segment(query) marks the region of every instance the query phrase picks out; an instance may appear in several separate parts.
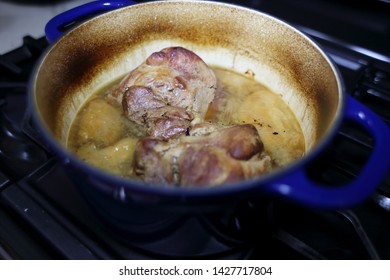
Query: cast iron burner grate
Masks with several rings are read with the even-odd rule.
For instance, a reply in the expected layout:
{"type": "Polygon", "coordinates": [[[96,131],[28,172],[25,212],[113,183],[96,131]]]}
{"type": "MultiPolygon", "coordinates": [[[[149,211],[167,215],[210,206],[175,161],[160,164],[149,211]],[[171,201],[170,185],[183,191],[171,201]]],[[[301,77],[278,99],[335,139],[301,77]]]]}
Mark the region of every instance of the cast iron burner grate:
{"type": "MultiPolygon", "coordinates": [[[[243,259],[390,259],[390,198],[389,175],[368,202],[351,209],[335,212],[309,210],[275,201],[262,199],[242,202],[236,208],[222,216],[207,215],[199,216],[189,216],[144,226],[157,231],[144,240],[118,236],[107,230],[80,195],[66,175],[61,164],[42,146],[26,111],[26,95],[28,80],[34,65],[48,45],[44,38],[35,39],[28,36],[23,39],[23,46],[0,57],[0,237],[0,258],[45,259],[160,259],[164,258],[243,259]],[[196,242],[188,241],[191,236],[196,242]]],[[[360,55],[330,42],[318,40],[337,63],[345,79],[348,91],[375,111],[389,123],[389,75],[389,65],[360,55]]],[[[318,162],[307,170],[313,180],[335,185],[352,180],[368,157],[373,143],[367,134],[350,124],[345,123],[336,138],[318,162]]]]}

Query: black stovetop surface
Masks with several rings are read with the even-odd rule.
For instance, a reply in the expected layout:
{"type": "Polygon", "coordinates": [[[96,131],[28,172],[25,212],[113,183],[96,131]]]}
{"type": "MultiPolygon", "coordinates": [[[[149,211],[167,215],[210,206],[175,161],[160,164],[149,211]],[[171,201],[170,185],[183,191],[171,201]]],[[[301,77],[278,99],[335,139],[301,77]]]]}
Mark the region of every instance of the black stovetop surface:
{"type": "MultiPolygon", "coordinates": [[[[234,230],[240,229],[251,233],[242,239],[232,238],[229,232],[229,225],[223,224],[211,217],[193,215],[175,223],[173,229],[145,242],[129,242],[109,231],[93,213],[67,176],[61,163],[41,145],[26,111],[27,83],[33,67],[41,54],[49,46],[44,38],[33,38],[26,35],[20,47],[0,56],[0,258],[35,259],[161,259],[165,258],[240,259],[390,259],[390,174],[367,202],[353,208],[340,211],[319,211],[286,204],[276,201],[249,201],[241,206],[246,211],[233,211],[228,218],[236,224],[234,230]],[[266,229],[272,226],[272,231],[266,229]]],[[[387,40],[381,41],[379,33],[386,29],[377,27],[379,45],[374,48],[358,40],[354,41],[346,35],[345,40],[339,38],[340,34],[326,35],[326,27],[295,22],[296,26],[314,38],[334,61],[340,69],[346,84],[347,92],[378,113],[386,123],[390,124],[390,56],[386,51],[387,40]]],[[[332,185],[346,182],[354,178],[369,155],[373,142],[370,136],[358,128],[345,122],[336,138],[314,166],[307,170],[313,179],[332,185]]],[[[259,7],[272,14],[282,17],[286,10],[270,5],[268,1],[248,1],[248,6],[259,7]]],[[[292,12],[284,17],[291,23],[300,16],[292,12]]],[[[368,26],[369,34],[374,27],[368,26]]]]}

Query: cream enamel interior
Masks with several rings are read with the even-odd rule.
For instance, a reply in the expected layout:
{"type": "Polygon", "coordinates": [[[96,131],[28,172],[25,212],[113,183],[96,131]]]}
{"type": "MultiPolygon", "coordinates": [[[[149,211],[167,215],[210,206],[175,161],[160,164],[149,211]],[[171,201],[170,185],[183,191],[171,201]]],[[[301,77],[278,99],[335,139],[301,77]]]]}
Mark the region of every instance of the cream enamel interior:
{"type": "Polygon", "coordinates": [[[97,17],[84,23],[64,36],[54,44],[44,58],[36,74],[34,91],[36,108],[45,127],[65,148],[69,129],[76,114],[88,97],[100,88],[128,72],[142,62],[153,52],[169,46],[183,46],[195,52],[208,64],[232,69],[240,73],[245,73],[248,69],[255,74],[255,78],[276,93],[280,94],[295,114],[301,125],[304,134],[307,152],[315,146],[327,133],[332,127],[340,112],[341,100],[341,88],[340,83],[330,62],[319,48],[295,29],[269,16],[247,9],[220,3],[193,1],[160,1],[126,7],[97,17]]]}

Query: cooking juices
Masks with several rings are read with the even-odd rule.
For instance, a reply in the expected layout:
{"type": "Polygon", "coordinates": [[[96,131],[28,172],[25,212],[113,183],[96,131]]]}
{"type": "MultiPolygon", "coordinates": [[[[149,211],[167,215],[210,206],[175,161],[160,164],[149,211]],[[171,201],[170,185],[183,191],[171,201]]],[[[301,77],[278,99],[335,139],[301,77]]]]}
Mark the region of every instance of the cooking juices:
{"type": "MultiPolygon", "coordinates": [[[[281,167],[303,156],[305,147],[304,137],[299,124],[294,114],[284,101],[281,96],[271,91],[253,78],[250,72],[244,75],[229,70],[216,67],[212,67],[218,80],[218,87],[213,100],[206,115],[206,121],[227,125],[238,124],[253,124],[258,131],[267,153],[271,156],[273,168],[281,167]]],[[[146,128],[130,121],[124,116],[122,106],[115,104],[106,98],[107,93],[122,80],[118,79],[108,86],[95,93],[83,106],[77,115],[70,130],[67,147],[83,160],[95,166],[121,176],[130,177],[135,176],[132,166],[133,156],[138,140],[146,135],[146,128]]]]}

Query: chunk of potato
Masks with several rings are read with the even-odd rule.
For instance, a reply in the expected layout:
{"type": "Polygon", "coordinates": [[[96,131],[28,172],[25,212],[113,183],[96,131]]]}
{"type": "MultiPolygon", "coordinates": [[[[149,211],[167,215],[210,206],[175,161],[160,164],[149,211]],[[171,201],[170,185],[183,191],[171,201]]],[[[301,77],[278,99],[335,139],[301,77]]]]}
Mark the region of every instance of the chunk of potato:
{"type": "Polygon", "coordinates": [[[77,156],[88,163],[96,167],[98,167],[118,175],[129,176],[133,174],[132,162],[135,148],[138,139],[130,137],[121,140],[112,145],[99,149],[96,145],[92,143],[88,143],[80,147],[76,152],[77,156]]]}
{"type": "Polygon", "coordinates": [[[105,146],[113,144],[123,136],[124,130],[124,122],[121,110],[108,103],[103,99],[95,99],[90,101],[86,107],[84,107],[80,113],[81,117],[76,125],[77,127],[76,141],[80,145],[90,142],[92,142],[99,146],[105,146]]]}
{"type": "Polygon", "coordinates": [[[304,153],[304,139],[302,139],[302,134],[301,129],[296,120],[294,115],[288,106],[282,101],[278,95],[272,94],[266,90],[261,91],[257,91],[245,97],[240,106],[233,116],[236,122],[241,123],[251,123],[255,125],[260,135],[266,149],[277,166],[283,166],[301,157],[304,153]]]}

